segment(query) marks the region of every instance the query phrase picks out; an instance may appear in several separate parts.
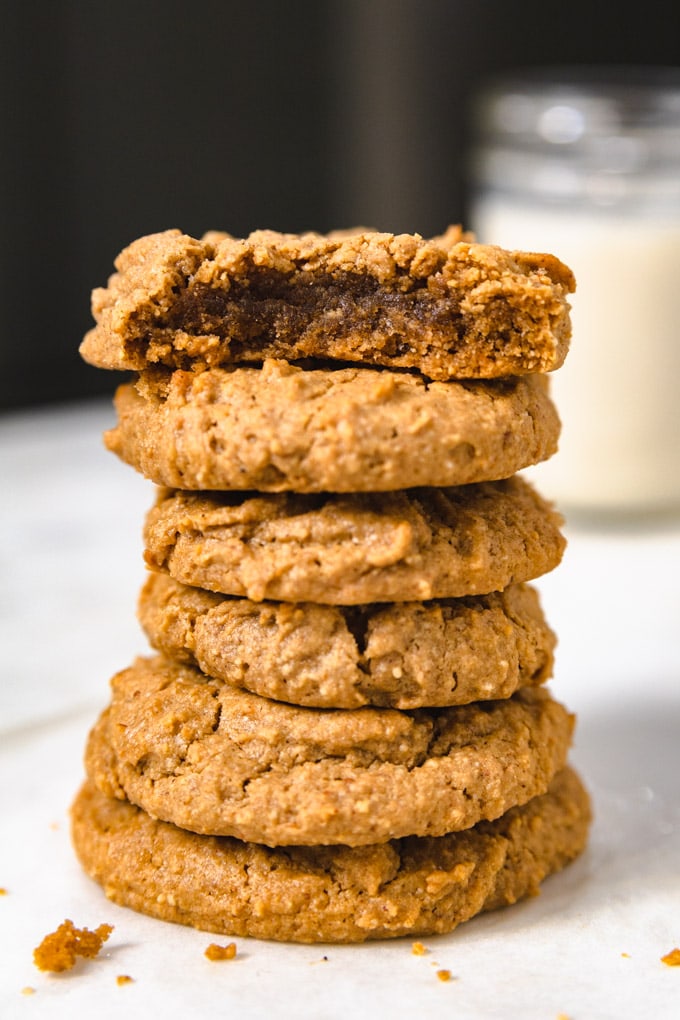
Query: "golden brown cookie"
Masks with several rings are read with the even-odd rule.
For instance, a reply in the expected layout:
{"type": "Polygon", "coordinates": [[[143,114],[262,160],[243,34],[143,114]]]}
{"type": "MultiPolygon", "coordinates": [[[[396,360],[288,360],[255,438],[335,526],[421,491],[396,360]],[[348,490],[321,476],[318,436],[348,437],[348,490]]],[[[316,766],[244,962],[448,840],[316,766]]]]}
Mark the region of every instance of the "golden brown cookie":
{"type": "Polygon", "coordinates": [[[537,592],[527,585],[512,585],[503,592],[457,600],[384,604],[350,607],[265,602],[257,603],[185,586],[166,575],[151,572],[139,596],[139,618],[153,647],[171,659],[199,667],[204,673],[263,696],[304,706],[352,709],[366,704],[403,709],[464,704],[472,701],[507,698],[521,686],[541,684],[551,676],[555,638],[542,613],[537,592]]]}
{"type": "Polygon", "coordinates": [[[112,699],[90,735],[86,757],[87,772],[104,794],[130,800],[153,816],[203,834],[227,835],[272,846],[330,844],[365,845],[407,835],[440,835],[490,819],[546,790],[554,773],[565,764],[574,718],[542,688],[521,690],[510,699],[408,713],[386,708],[310,709],[269,700],[207,677],[196,670],[158,657],[138,660],[111,680],[112,699]]]}
{"type": "Polygon", "coordinates": [[[462,382],[430,382],[408,373],[363,368],[304,370],[281,361],[267,360],[261,368],[214,369],[198,372],[153,370],[118,388],[115,400],[119,423],[104,436],[109,449],[157,484],[186,489],[328,492],[383,491],[421,486],[448,486],[504,478],[555,453],[560,424],[543,375],[503,380],[462,382]]]}
{"type": "Polygon", "coordinates": [[[261,361],[268,357],[296,360],[310,358],[416,369],[432,379],[489,378],[553,370],[564,361],[570,336],[568,294],[574,290],[573,273],[552,255],[514,252],[472,243],[455,226],[437,238],[363,231],[326,236],[310,233],[299,236],[261,230],[242,240],[215,231],[198,240],[173,229],[138,239],[120,254],[108,286],[93,292],[92,309],[97,326],[83,340],[80,353],[90,363],[103,368],[141,370],[156,362],[176,369],[261,361]]]}
{"type": "Polygon", "coordinates": [[[482,822],[466,831],[434,838],[411,837],[366,847],[268,848],[226,837],[199,836],[155,820],[127,802],[107,798],[91,784],[84,784],[71,810],[74,846],[85,869],[113,901],[158,918],[224,934],[296,942],[360,942],[364,940],[445,933],[480,912],[511,904],[538,891],[540,882],[572,861],[586,845],[590,816],[589,798],[576,772],[567,768],[554,779],[548,791],[492,822],[482,822]]]}
{"type": "Polygon", "coordinates": [[[387,493],[339,495],[282,493],[264,494],[161,492],[145,521],[146,561],[151,568],[164,571],[185,584],[260,601],[264,599],[342,605],[451,598],[503,590],[511,583],[530,580],[553,569],[560,562],[565,543],[560,531],[561,519],[527,482],[516,476],[508,480],[446,489],[420,489],[387,493]]]}

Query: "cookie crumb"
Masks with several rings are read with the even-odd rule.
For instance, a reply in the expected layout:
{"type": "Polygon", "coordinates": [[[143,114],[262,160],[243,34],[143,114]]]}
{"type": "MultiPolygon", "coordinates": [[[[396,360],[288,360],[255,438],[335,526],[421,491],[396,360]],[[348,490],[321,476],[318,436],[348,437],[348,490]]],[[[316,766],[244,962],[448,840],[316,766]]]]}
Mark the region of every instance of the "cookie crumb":
{"type": "Polygon", "coordinates": [[[36,990],[33,986],[26,986],[21,990],[21,994],[25,996],[29,996],[35,994],[36,990]]]}
{"type": "Polygon", "coordinates": [[[621,955],[622,958],[626,958],[628,959],[630,958],[630,954],[626,952],[622,952],[621,955]]]}
{"type": "Polygon", "coordinates": [[[450,981],[452,976],[450,970],[446,969],[439,969],[436,973],[439,980],[443,982],[447,982],[450,981]]]}
{"type": "Polygon", "coordinates": [[[121,974],[116,977],[116,982],[118,986],[122,986],[134,982],[134,979],[130,976],[125,974],[121,974]]]}
{"type": "Polygon", "coordinates": [[[426,955],[428,951],[426,947],[420,942],[414,942],[412,945],[412,954],[414,955],[421,956],[426,955]]]}
{"type": "Polygon", "coordinates": [[[206,949],[204,954],[209,960],[213,961],[230,960],[236,957],[237,950],[236,943],[232,942],[225,946],[220,946],[215,943],[211,943],[206,949]]]}
{"type": "Polygon", "coordinates": [[[669,966],[680,966],[680,948],[674,948],[668,953],[661,957],[661,962],[662,962],[669,966]]]}
{"type": "Polygon", "coordinates": [[[80,929],[76,928],[70,919],[66,919],[55,931],[46,935],[40,944],[33,952],[34,963],[41,971],[62,972],[73,967],[78,955],[88,958],[96,957],[113,930],[113,926],[101,923],[95,931],[90,931],[86,928],[80,929]]]}

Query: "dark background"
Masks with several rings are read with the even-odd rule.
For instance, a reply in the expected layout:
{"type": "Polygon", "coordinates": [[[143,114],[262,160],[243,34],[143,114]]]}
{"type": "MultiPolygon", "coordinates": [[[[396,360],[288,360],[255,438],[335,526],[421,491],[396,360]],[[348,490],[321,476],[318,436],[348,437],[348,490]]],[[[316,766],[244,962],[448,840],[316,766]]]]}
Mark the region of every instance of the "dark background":
{"type": "Polygon", "coordinates": [[[112,391],[116,377],[82,364],[76,350],[90,323],[89,293],[108,278],[116,253],[138,235],[174,226],[195,235],[215,227],[240,236],[259,226],[292,231],[360,225],[430,235],[466,218],[464,159],[469,137],[469,100],[489,73],[523,66],[569,64],[680,65],[676,3],[648,3],[626,15],[619,4],[510,3],[505,0],[319,0],[207,0],[193,5],[172,0],[31,3],[14,0],[4,4],[0,42],[2,83],[0,408],[25,406],[112,391]]]}

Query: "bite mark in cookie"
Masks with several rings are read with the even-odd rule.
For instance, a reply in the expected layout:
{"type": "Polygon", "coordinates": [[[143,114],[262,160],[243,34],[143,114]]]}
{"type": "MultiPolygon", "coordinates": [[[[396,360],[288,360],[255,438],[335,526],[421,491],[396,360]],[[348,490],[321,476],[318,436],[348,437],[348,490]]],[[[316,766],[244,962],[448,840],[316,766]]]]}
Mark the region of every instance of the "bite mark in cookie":
{"type": "Polygon", "coordinates": [[[81,356],[97,367],[140,370],[157,363],[173,368],[211,367],[274,357],[289,360],[312,358],[418,370],[432,379],[489,378],[554,370],[563,363],[571,331],[567,296],[575,288],[572,272],[552,255],[509,251],[472,242],[455,226],[436,239],[367,231],[326,236],[312,233],[296,235],[260,230],[241,240],[216,231],[199,240],[174,229],[138,239],[120,254],[108,286],[93,292],[92,309],[97,324],[81,344],[81,356]]]}

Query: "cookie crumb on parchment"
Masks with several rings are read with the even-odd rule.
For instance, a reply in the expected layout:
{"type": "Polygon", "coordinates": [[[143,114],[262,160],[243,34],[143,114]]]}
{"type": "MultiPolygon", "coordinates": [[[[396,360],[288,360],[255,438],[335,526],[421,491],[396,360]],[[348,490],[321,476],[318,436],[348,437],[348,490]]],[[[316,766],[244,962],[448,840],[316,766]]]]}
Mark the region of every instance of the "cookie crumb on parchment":
{"type": "Polygon", "coordinates": [[[204,954],[206,958],[212,961],[230,960],[236,957],[237,951],[236,943],[232,942],[225,946],[221,946],[215,943],[211,943],[206,949],[204,954]]]}
{"type": "Polygon", "coordinates": [[[87,958],[95,958],[113,930],[113,925],[101,924],[93,931],[76,928],[70,919],[66,919],[55,931],[46,935],[40,944],[33,951],[34,964],[41,970],[58,973],[72,968],[76,962],[77,955],[87,958]]]}

